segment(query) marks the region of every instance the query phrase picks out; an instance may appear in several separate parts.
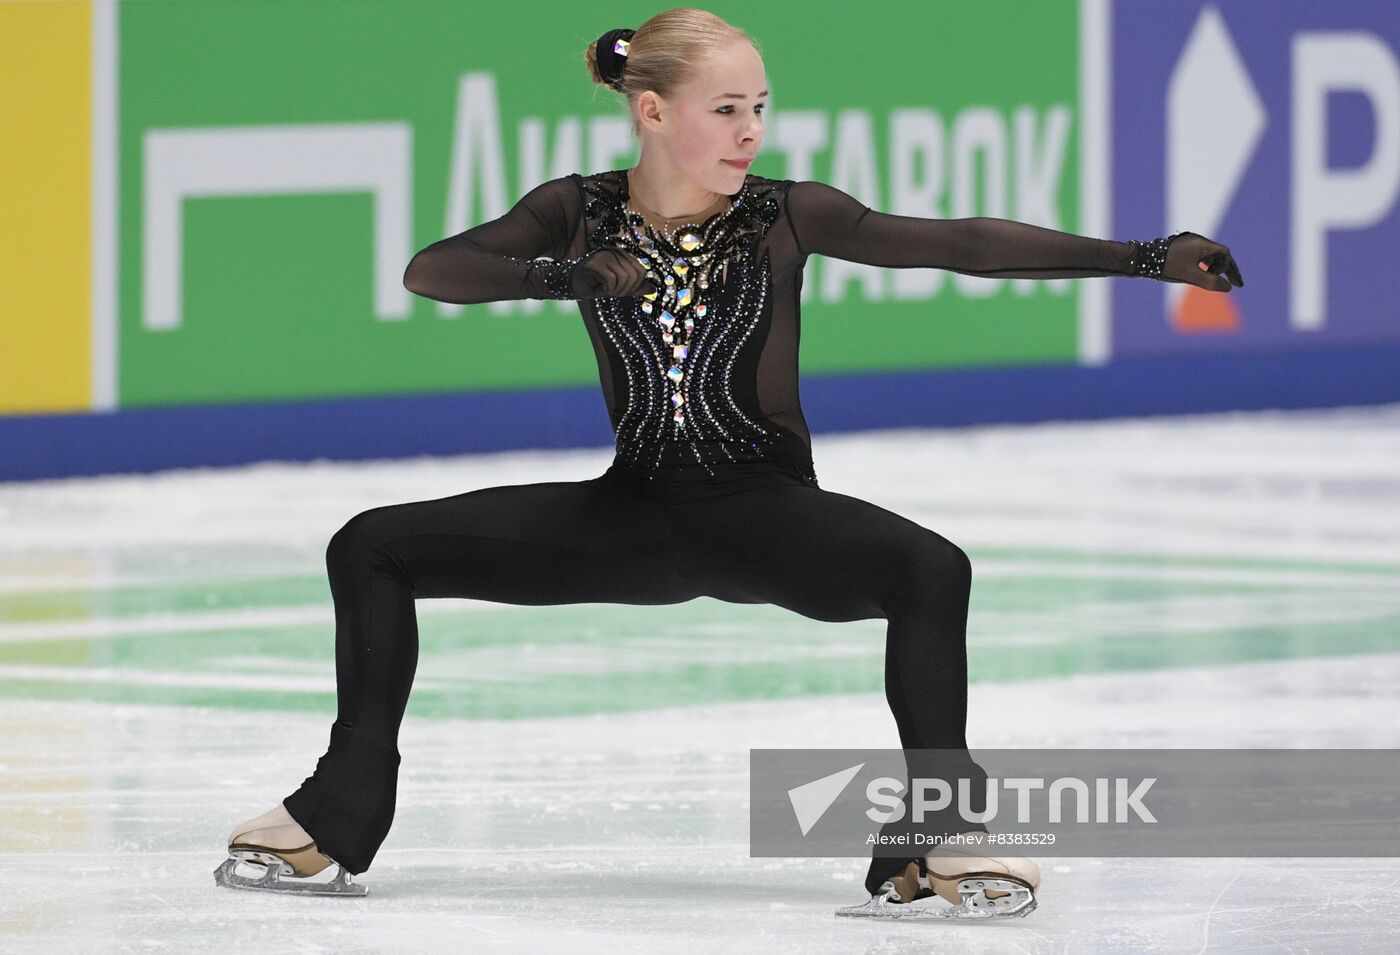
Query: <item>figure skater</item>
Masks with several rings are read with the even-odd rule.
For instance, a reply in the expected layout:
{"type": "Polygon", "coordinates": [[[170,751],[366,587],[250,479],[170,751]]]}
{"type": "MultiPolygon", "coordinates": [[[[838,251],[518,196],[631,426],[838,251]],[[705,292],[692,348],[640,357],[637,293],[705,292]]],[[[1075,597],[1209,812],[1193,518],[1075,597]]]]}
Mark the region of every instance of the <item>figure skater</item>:
{"type": "MultiPolygon", "coordinates": [[[[376,507],[352,517],[329,541],[326,558],[335,611],[338,708],[327,751],[301,786],[270,811],[235,828],[217,881],[229,886],[323,893],[364,893],[350,877],[366,871],[392,824],[400,757],[396,744],[418,657],[415,599],[456,597],[530,606],[593,602],[667,606],[705,596],[733,603],[770,603],[822,622],[886,618],[885,691],[905,753],[966,751],[966,627],[972,571],[966,552],[940,534],[873,504],[818,486],[798,390],[799,299],[806,259],[814,254],[890,268],[937,268],[975,276],[1039,279],[1138,276],[1225,292],[1244,283],[1228,248],[1189,231],[1141,243],[1100,240],[991,217],[943,220],[882,214],[823,182],[769,179],[746,172],[761,148],[769,85],[758,49],[746,33],[707,11],[682,7],[603,35],[584,52],[593,80],[624,95],[641,148],[633,168],[551,179],[532,189],[505,215],[425,247],[407,265],[403,284],[416,294],[452,304],[527,299],[576,299],[593,346],[616,442],[616,456],[603,475],[587,480],[492,487],[435,500],[376,507]],[[333,881],[307,881],[335,864],[333,881]],[[250,861],[259,878],[235,871],[250,861]]],[[[1041,878],[1035,862],[975,847],[984,827],[961,825],[970,843],[897,857],[874,854],[865,885],[871,899],[838,914],[949,917],[1026,914],[1041,878]]]]}

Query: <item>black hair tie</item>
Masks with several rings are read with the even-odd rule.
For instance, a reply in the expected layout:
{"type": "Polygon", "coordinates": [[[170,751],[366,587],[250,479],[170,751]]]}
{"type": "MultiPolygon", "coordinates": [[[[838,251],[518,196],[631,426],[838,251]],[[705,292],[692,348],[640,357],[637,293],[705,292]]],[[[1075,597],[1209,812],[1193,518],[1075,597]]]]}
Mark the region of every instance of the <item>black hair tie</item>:
{"type": "Polygon", "coordinates": [[[604,33],[595,44],[595,59],[600,76],[607,85],[616,90],[621,91],[620,81],[626,62],[631,40],[636,31],[631,29],[616,29],[604,33]]]}

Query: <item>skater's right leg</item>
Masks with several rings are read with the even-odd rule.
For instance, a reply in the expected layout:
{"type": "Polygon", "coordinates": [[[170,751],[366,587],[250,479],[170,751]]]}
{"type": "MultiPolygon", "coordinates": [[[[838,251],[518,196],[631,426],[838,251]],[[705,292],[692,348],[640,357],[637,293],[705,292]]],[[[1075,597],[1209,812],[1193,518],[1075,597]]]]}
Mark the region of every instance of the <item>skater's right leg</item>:
{"type": "Polygon", "coordinates": [[[601,480],[491,487],[447,498],[375,508],[354,516],[332,537],[327,550],[327,565],[335,608],[338,705],[328,750],[312,774],[283,804],[290,815],[315,841],[317,849],[355,875],[367,870],[393,819],[399,759],[397,737],[417,664],[418,638],[414,600],[458,596],[526,606],[598,602],[653,605],[684,602],[697,595],[672,566],[664,506],[601,480]]]}

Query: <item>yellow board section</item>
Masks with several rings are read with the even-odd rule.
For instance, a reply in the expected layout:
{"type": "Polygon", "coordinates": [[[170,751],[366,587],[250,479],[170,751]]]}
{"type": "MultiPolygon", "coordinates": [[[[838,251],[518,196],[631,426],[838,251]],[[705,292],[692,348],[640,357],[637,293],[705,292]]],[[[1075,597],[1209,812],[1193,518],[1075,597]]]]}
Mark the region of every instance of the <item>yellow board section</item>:
{"type": "Polygon", "coordinates": [[[92,201],[92,8],[88,0],[0,0],[0,407],[0,414],[86,410],[91,406],[92,201]]]}

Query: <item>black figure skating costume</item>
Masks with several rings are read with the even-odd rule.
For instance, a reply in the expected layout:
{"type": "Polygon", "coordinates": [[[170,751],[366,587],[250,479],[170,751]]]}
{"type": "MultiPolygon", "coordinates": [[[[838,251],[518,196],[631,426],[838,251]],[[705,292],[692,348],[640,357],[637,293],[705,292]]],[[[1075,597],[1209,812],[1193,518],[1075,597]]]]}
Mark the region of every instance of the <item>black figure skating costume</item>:
{"type": "MultiPolygon", "coordinates": [[[[1054,278],[1135,274],[1131,244],[1077,236],[1001,219],[934,220],[881,214],[825,184],[748,176],[728,208],[666,236],[630,213],[624,171],[549,180],[528,193],[505,215],[423,249],[409,267],[404,283],[418,294],[457,304],[528,298],[576,298],[598,360],[601,384],[616,436],[616,457],[605,474],[590,480],[493,487],[436,500],[377,507],[354,516],[330,540],[326,560],[335,605],[338,708],[327,754],[284,806],[324,853],[357,875],[367,869],[392,823],[399,758],[396,742],[418,658],[415,598],[458,597],[526,605],[604,602],[644,605],[674,604],[702,596],[738,603],[770,603],[823,622],[886,618],[885,691],[905,750],[965,750],[967,675],[965,637],[972,568],[963,550],[934,531],[868,502],[818,487],[798,391],[799,298],[805,261],[813,253],[892,268],[938,268],[989,277],[1054,278]]],[[[865,885],[872,892],[910,859],[876,857],[865,885]]]]}

